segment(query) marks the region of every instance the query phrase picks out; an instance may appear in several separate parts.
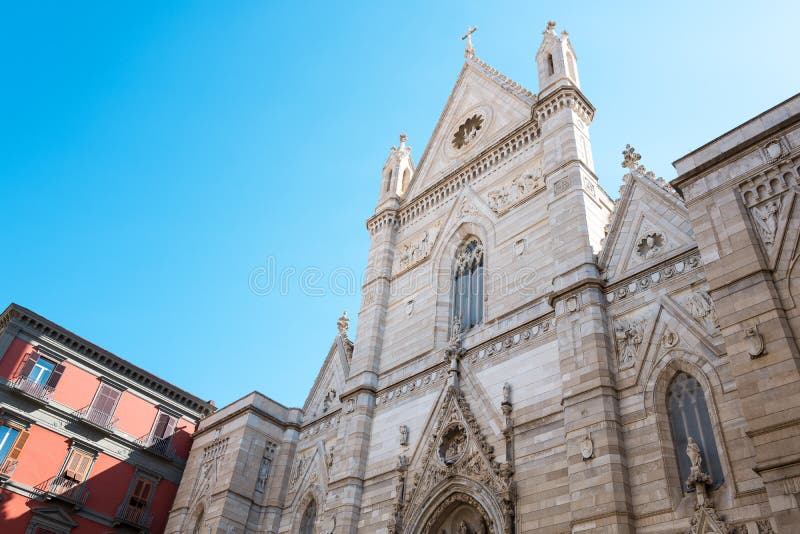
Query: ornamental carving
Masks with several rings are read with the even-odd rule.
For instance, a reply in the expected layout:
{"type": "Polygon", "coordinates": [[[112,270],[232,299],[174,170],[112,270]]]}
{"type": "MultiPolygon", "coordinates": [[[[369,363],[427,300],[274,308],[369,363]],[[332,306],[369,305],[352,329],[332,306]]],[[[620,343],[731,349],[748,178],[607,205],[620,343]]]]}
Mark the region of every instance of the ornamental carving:
{"type": "Polygon", "coordinates": [[[420,263],[429,256],[436,239],[439,230],[438,226],[434,226],[411,238],[402,243],[397,247],[398,253],[398,270],[403,271],[412,267],[420,263]]]}
{"type": "Polygon", "coordinates": [[[537,192],[542,191],[545,187],[542,169],[540,165],[535,173],[524,173],[512,180],[511,183],[500,188],[491,191],[487,194],[489,207],[496,213],[504,212],[509,207],[523,200],[532,196],[537,192]]]}
{"type": "MultiPolygon", "coordinates": [[[[513,533],[516,494],[513,479],[513,466],[510,460],[501,464],[495,460],[494,449],[488,442],[461,391],[449,385],[435,419],[434,427],[427,436],[425,448],[413,467],[408,465],[403,456],[397,470],[399,479],[393,517],[388,529],[391,534],[406,532],[428,532],[439,513],[429,514],[423,525],[423,515],[431,506],[431,498],[449,481],[457,478],[485,495],[490,495],[496,509],[503,518],[503,532],[513,533]]],[[[462,493],[453,493],[443,502],[435,504],[436,511],[448,508],[447,499],[475,499],[462,493]]],[[[494,525],[487,514],[485,521],[489,532],[496,532],[494,525]]]]}
{"type": "Polygon", "coordinates": [[[640,238],[636,248],[636,253],[643,259],[649,259],[659,254],[664,248],[666,241],[664,234],[657,232],[649,232],[640,238]]]}
{"type": "Polygon", "coordinates": [[[631,322],[627,323],[619,322],[615,327],[614,334],[620,370],[633,366],[635,363],[639,347],[643,340],[643,328],[641,322],[631,322]]]}
{"type": "Polygon", "coordinates": [[[457,462],[463,455],[465,451],[467,443],[467,436],[466,431],[461,423],[456,423],[448,428],[443,435],[438,450],[439,459],[444,465],[449,466],[457,462]]]}
{"type": "Polygon", "coordinates": [[[687,298],[687,305],[693,318],[706,327],[707,330],[712,331],[718,328],[718,321],[715,306],[709,294],[703,290],[696,290],[687,298]]]}
{"type": "Polygon", "coordinates": [[[476,138],[484,123],[484,119],[482,115],[478,114],[474,114],[463,122],[454,134],[451,143],[456,149],[460,149],[468,145],[476,138]]]}
{"type": "Polygon", "coordinates": [[[693,255],[680,260],[665,267],[658,271],[652,272],[639,278],[615,285],[613,289],[606,294],[607,302],[612,303],[618,299],[623,299],[638,292],[652,288],[663,282],[676,276],[697,268],[700,264],[700,255],[693,255]]]}
{"type": "Polygon", "coordinates": [[[770,247],[774,245],[778,226],[778,215],[780,211],[780,199],[768,202],[761,206],[756,206],[751,209],[751,212],[761,239],[765,246],[770,247]]]}

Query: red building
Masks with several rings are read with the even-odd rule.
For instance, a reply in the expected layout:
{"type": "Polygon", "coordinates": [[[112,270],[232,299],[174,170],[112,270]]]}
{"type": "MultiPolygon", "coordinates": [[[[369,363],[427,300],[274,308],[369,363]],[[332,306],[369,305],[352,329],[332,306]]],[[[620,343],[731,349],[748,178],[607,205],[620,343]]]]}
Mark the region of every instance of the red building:
{"type": "Polygon", "coordinates": [[[83,534],[118,532],[163,532],[191,445],[191,437],[200,419],[214,410],[212,405],[135,366],[25,308],[12,304],[0,316],[0,493],[0,531],[4,534],[83,534]]]}

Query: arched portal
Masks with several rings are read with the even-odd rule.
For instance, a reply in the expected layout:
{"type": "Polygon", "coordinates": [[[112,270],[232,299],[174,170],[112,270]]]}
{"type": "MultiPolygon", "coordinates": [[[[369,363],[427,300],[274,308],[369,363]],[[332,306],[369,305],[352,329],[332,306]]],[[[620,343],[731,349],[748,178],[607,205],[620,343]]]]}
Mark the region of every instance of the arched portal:
{"type": "Polygon", "coordinates": [[[463,501],[457,501],[452,503],[449,507],[440,511],[433,519],[432,525],[429,531],[432,534],[485,534],[490,531],[485,517],[485,512],[471,504],[463,501]]]}

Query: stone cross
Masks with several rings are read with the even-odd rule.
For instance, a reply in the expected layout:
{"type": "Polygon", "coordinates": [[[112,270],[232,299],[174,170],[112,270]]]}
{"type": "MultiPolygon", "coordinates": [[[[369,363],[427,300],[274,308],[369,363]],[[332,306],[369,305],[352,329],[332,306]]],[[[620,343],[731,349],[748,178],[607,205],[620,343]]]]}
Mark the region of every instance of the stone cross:
{"type": "Polygon", "coordinates": [[[465,52],[465,57],[474,57],[474,50],[471,39],[471,35],[478,29],[477,26],[473,27],[467,26],[467,30],[465,34],[461,38],[461,40],[466,40],[467,42],[465,52]]]}
{"type": "Polygon", "coordinates": [[[636,150],[629,144],[627,144],[625,149],[622,153],[624,158],[621,167],[630,169],[634,170],[638,169],[639,165],[638,163],[642,156],[634,151],[636,150]]]}

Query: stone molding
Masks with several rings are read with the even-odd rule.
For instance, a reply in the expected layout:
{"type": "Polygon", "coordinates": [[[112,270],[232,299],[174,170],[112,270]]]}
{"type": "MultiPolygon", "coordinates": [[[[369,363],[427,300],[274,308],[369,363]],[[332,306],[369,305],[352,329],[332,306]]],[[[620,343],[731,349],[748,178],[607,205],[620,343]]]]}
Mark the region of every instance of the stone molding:
{"type": "Polygon", "coordinates": [[[572,109],[587,126],[591,123],[595,112],[595,108],[578,88],[573,86],[562,86],[551,93],[540,99],[532,109],[532,117],[541,125],[551,116],[555,113],[563,109],[572,109]]]}
{"type": "MultiPolygon", "coordinates": [[[[530,145],[540,137],[539,124],[534,121],[524,124],[493,145],[477,155],[464,165],[460,167],[403,205],[398,212],[391,212],[397,214],[396,227],[402,227],[408,226],[422,216],[456,196],[461,189],[475,182],[493,168],[505,162],[511,157],[530,145]]],[[[367,220],[367,229],[373,235],[386,224],[386,216],[384,211],[367,220]]]]}

